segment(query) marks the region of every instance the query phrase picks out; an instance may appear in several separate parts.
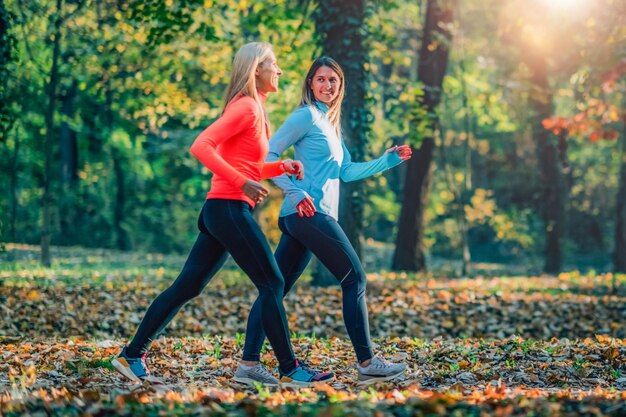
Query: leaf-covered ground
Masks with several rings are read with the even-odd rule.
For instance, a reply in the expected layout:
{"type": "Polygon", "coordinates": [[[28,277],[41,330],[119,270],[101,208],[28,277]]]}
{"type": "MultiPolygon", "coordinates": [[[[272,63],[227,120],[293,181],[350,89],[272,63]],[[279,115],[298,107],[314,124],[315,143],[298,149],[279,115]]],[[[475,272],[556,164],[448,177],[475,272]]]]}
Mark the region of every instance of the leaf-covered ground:
{"type": "MultiPolygon", "coordinates": [[[[166,380],[167,387],[130,386],[111,370],[110,361],[135,329],[147,305],[174,278],[183,259],[176,257],[126,255],[104,251],[61,250],[53,269],[38,268],[31,247],[14,247],[0,256],[0,414],[13,415],[209,414],[235,416],[249,416],[275,413],[293,415],[498,415],[626,415],[626,278],[616,277],[618,293],[612,295],[610,275],[586,276],[565,273],[558,277],[480,277],[464,280],[379,273],[369,275],[368,294],[372,330],[379,352],[392,359],[406,360],[410,369],[405,377],[365,389],[355,386],[354,356],[341,321],[340,290],[312,288],[304,279],[286,301],[296,353],[313,365],[337,373],[333,383],[299,391],[250,389],[230,381],[241,352],[247,313],[255,294],[252,286],[235,270],[223,271],[200,297],[182,309],[165,336],[154,343],[149,361],[155,372],[166,380]]],[[[273,368],[276,364],[268,346],[261,359],[273,368]]]]}

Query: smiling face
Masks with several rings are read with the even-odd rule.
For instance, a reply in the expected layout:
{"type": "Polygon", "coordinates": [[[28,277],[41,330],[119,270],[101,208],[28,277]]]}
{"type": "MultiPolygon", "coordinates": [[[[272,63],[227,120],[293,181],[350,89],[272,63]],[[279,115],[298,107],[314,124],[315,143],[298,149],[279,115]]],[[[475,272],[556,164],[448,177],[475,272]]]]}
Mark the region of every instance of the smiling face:
{"type": "Polygon", "coordinates": [[[321,66],[315,73],[309,83],[311,89],[316,100],[325,104],[330,105],[338,97],[341,85],[341,81],[339,75],[329,67],[325,66],[321,66]]]}
{"type": "Polygon", "coordinates": [[[272,52],[271,55],[257,66],[255,74],[257,89],[264,93],[274,92],[278,91],[278,79],[283,74],[277,63],[275,55],[272,52]]]}

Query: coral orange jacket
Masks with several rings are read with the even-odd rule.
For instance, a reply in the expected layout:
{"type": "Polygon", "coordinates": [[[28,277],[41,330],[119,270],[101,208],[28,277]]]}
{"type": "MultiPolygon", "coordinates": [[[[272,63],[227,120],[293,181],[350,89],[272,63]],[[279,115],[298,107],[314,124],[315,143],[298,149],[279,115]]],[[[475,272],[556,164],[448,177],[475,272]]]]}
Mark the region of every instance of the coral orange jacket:
{"type": "MultiPolygon", "coordinates": [[[[265,163],[265,159],[268,152],[269,128],[263,113],[254,99],[248,96],[241,96],[232,100],[226,107],[221,117],[204,130],[195,140],[190,149],[191,153],[206,167],[214,173],[210,190],[207,195],[207,199],[230,199],[247,201],[253,208],[256,204],[242,192],[242,187],[248,179],[258,181],[283,174],[282,161],[265,163]]],[[[259,93],[261,100],[265,102],[265,96],[259,93]]]]}

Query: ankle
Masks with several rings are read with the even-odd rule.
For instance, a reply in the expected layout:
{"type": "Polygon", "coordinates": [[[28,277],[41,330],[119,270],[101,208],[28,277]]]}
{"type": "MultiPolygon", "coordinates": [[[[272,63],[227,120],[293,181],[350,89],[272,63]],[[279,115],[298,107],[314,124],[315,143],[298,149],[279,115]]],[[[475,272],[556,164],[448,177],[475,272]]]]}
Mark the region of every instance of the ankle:
{"type": "Polygon", "coordinates": [[[142,357],[146,352],[148,350],[141,349],[137,349],[130,346],[127,346],[125,352],[126,357],[133,359],[138,359],[142,357]]]}
{"type": "Polygon", "coordinates": [[[366,367],[370,365],[372,360],[371,358],[367,360],[360,363],[359,366],[362,367],[366,367]]]}
{"type": "Polygon", "coordinates": [[[257,361],[254,361],[240,360],[240,363],[247,366],[252,367],[253,367],[259,364],[261,362],[257,361]]]}

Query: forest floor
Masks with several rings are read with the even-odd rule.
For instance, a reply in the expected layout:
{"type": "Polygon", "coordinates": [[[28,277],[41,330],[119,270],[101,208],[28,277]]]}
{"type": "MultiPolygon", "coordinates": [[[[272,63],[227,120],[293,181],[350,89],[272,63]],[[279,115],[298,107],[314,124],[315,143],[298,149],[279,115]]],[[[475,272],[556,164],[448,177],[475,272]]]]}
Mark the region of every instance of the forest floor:
{"type": "MultiPolygon", "coordinates": [[[[480,277],[461,279],[383,272],[368,274],[368,299],[371,330],[378,352],[390,359],[407,361],[409,372],[395,380],[364,388],[357,386],[354,355],[342,321],[340,288],[312,288],[305,277],[285,300],[296,355],[315,367],[336,372],[335,381],[303,390],[248,388],[230,380],[241,355],[246,316],[256,292],[237,269],[223,269],[199,297],[184,307],[161,338],[154,342],[148,361],[154,373],[164,379],[167,386],[130,385],[111,369],[111,361],[132,334],[151,300],[175,278],[183,258],[76,248],[55,248],[53,268],[38,267],[36,247],[7,245],[0,257],[0,415],[190,415],[255,416],[278,414],[296,416],[383,415],[522,416],[626,416],[626,276],[566,274],[557,276],[480,277]]],[[[273,369],[277,364],[268,345],[261,360],[273,369]]]]}

